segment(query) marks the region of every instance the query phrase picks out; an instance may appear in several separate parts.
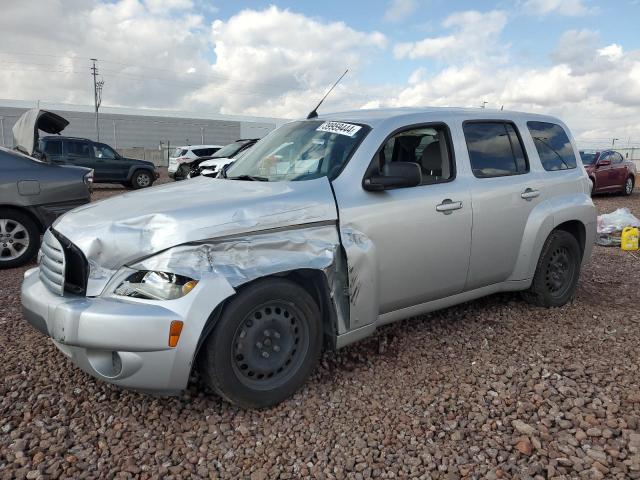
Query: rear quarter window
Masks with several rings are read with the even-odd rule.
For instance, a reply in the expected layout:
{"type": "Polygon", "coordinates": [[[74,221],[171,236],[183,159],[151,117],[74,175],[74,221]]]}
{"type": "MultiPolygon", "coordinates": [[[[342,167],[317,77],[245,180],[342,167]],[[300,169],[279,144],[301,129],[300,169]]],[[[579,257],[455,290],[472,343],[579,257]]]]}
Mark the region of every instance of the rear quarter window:
{"type": "Polygon", "coordinates": [[[567,134],[561,126],[553,123],[545,122],[529,121],[527,126],[532,137],[544,170],[552,171],[572,169],[576,168],[576,156],[567,134]]]}

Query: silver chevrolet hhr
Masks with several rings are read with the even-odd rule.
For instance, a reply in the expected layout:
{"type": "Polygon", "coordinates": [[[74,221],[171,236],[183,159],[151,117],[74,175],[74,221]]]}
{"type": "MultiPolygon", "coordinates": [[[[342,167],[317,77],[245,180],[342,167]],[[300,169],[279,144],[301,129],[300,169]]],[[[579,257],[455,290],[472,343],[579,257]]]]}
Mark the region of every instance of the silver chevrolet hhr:
{"type": "Polygon", "coordinates": [[[381,325],[502,291],[523,291],[525,300],[542,307],[560,307],[573,297],[582,264],[590,257],[596,229],[596,211],[590,197],[591,186],[567,127],[555,117],[475,109],[392,109],[339,113],[288,123],[269,134],[218,179],[204,177],[125,194],[75,209],[58,220],[45,234],[37,267],[26,272],[21,294],[25,317],[79,367],[97,378],[125,387],[164,394],[177,393],[186,387],[192,368],[197,368],[208,385],[226,400],[248,408],[273,405],[292,395],[310,375],[323,348],[336,349],[369,336],[381,325]]]}

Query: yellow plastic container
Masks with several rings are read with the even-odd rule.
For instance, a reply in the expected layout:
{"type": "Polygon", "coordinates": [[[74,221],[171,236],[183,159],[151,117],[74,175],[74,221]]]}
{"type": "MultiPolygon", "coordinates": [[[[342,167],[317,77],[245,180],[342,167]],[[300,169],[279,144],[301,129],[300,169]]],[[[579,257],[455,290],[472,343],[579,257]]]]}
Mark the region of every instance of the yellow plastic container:
{"type": "Polygon", "coordinates": [[[621,249],[625,251],[635,251],[639,249],[639,242],[640,232],[637,227],[625,227],[622,232],[621,237],[621,249]]]}

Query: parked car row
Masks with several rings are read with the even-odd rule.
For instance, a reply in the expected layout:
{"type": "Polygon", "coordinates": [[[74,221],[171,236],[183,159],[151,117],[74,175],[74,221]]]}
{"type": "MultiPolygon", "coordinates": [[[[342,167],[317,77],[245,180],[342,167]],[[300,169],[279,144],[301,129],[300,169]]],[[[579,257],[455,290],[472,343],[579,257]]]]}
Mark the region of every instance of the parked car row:
{"type": "Polygon", "coordinates": [[[235,159],[254,145],[259,139],[240,139],[223,147],[208,148],[192,147],[180,147],[175,151],[181,155],[176,158],[170,157],[169,162],[168,175],[175,180],[183,180],[187,178],[192,178],[202,174],[201,163],[205,162],[206,176],[214,176],[214,171],[216,175],[219,169],[232,163],[235,159]]]}

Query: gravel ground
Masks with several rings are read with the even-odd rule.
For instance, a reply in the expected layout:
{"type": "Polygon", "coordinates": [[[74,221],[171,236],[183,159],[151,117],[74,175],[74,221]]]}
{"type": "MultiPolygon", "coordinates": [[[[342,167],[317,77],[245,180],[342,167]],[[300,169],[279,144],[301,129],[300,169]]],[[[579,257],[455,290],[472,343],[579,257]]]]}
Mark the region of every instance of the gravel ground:
{"type": "MultiPolygon", "coordinates": [[[[3,271],[0,304],[0,478],[151,478],[373,478],[640,478],[640,361],[638,355],[640,256],[596,246],[590,265],[583,271],[575,302],[562,308],[550,310],[530,307],[513,294],[497,295],[381,328],[373,338],[326,355],[305,388],[283,404],[265,411],[237,410],[207,392],[196,378],[181,397],[158,398],[119,389],[93,379],[71,365],[53,345],[23,321],[20,310],[19,287],[24,269],[3,271]]],[[[640,217],[640,192],[629,198],[611,196],[595,198],[602,213],[624,205],[640,217]]],[[[111,190],[96,189],[95,198],[115,193],[111,190]]]]}

